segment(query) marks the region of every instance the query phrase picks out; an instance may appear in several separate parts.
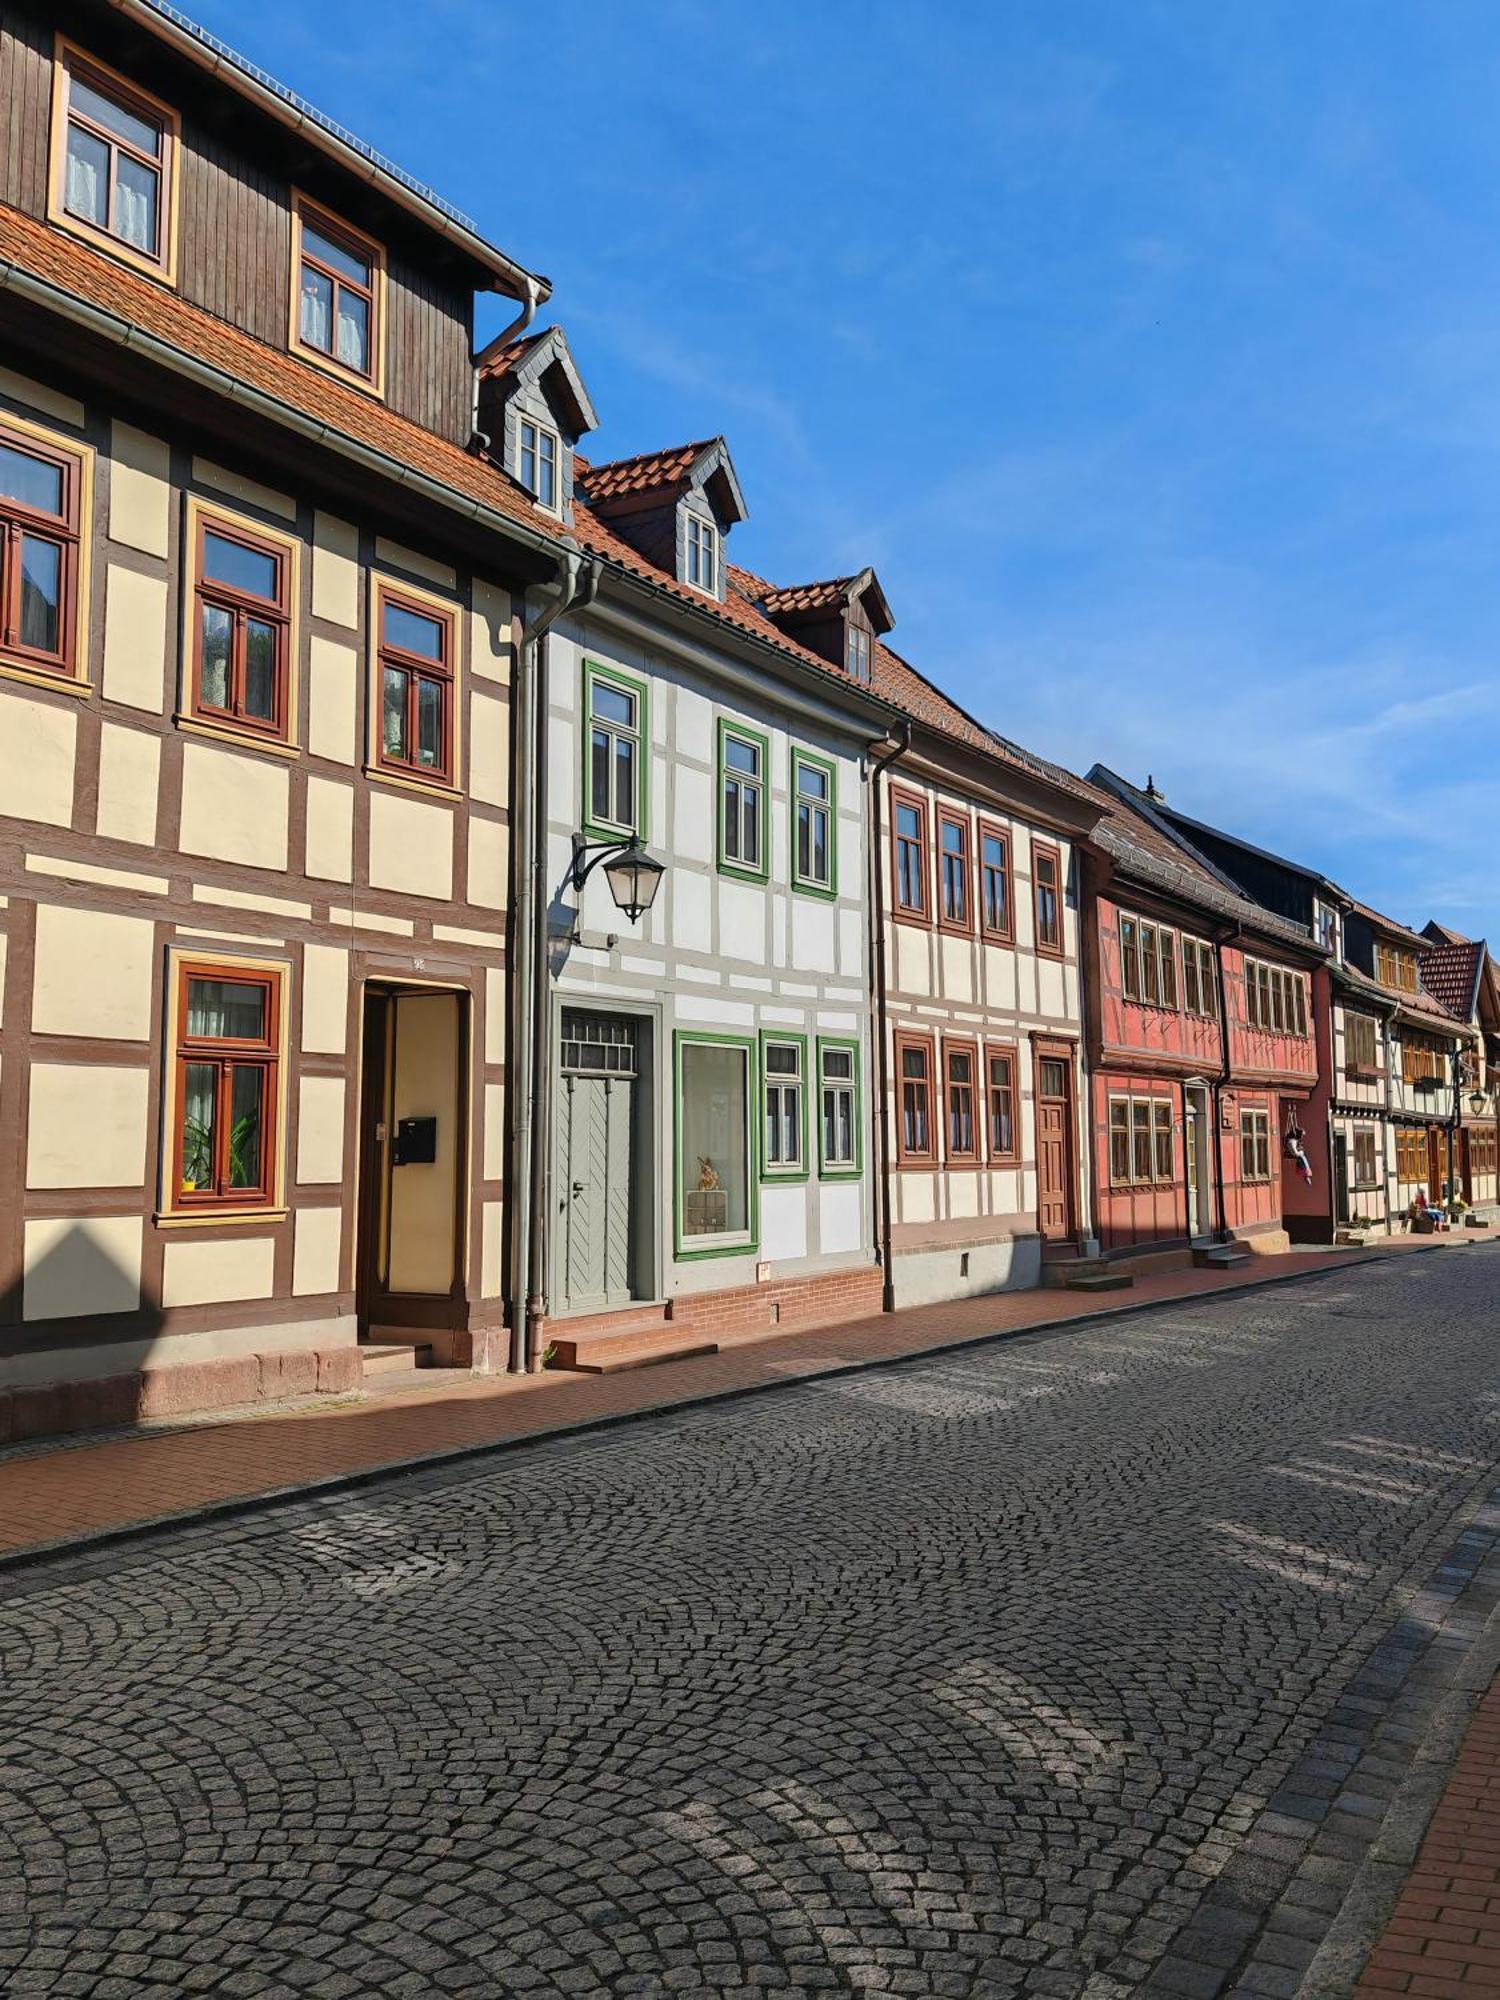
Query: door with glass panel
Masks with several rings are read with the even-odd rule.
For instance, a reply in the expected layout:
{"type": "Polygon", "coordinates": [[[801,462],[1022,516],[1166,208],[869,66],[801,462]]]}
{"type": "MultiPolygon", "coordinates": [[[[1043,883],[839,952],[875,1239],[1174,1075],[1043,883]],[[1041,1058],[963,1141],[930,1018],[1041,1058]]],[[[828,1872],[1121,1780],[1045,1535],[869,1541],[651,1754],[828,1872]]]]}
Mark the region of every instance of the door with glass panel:
{"type": "Polygon", "coordinates": [[[555,1119],[554,1189],[558,1303],[563,1312],[597,1311],[632,1301],[638,1260],[636,1171],[640,1050],[639,1023],[628,1016],[579,1009],[563,1009],[555,1119]]]}

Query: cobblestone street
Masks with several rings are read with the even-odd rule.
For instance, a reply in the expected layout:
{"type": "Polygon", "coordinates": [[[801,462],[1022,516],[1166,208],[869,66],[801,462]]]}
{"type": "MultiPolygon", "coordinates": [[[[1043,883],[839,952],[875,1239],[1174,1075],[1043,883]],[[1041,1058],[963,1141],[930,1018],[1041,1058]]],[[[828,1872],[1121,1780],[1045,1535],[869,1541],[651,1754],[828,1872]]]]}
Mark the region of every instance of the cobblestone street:
{"type": "Polygon", "coordinates": [[[393,1480],[353,1498],[309,1502],[3,1577],[0,1616],[0,1987],[7,1995],[890,1994],[971,1996],[1295,1993],[1421,1743],[1423,1722],[1476,1646],[1497,1596],[1490,1492],[1500,1474],[1494,1255],[1477,1246],[857,1373],[393,1480]]]}

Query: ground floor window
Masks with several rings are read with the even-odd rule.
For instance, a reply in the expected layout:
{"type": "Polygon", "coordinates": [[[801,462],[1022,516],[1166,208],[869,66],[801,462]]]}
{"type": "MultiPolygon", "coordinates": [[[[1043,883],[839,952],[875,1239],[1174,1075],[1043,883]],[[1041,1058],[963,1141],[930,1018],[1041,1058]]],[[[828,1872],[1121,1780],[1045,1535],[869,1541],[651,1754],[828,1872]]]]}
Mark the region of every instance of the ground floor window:
{"type": "Polygon", "coordinates": [[[801,1174],[806,1170],[805,1118],[805,1044],[800,1037],[762,1039],[764,1098],[762,1172],[768,1176],[801,1174]]]}
{"type": "Polygon", "coordinates": [[[1241,1179],[1247,1182],[1268,1182],[1271,1178],[1270,1113],[1261,1107],[1242,1110],[1240,1115],[1241,1179]]]}
{"type": "Polygon", "coordinates": [[[818,1042],[818,1078],[821,1119],[819,1167],[823,1176],[858,1173],[860,1166],[859,1062],[856,1044],[818,1042]]]}
{"type": "Polygon", "coordinates": [[[700,1249],[749,1243],[753,1229],[751,1201],[752,1131],[750,1108],[752,1049],[747,1041],[679,1036],[677,1046],[677,1161],[680,1233],[684,1246],[700,1249]]]}
{"type": "Polygon", "coordinates": [[[1355,1128],[1352,1135],[1352,1154],[1354,1186],[1361,1188],[1372,1188],[1378,1185],[1377,1136],[1375,1130],[1355,1128]]]}
{"type": "Polygon", "coordinates": [[[944,1083],[946,1118],[947,1158],[951,1163],[973,1163],[978,1161],[979,1145],[976,1112],[976,1051],[972,1045],[964,1043],[952,1044],[944,1042],[944,1083]]]}
{"type": "Polygon", "coordinates": [[[1109,1105],[1110,1179],[1114,1186],[1170,1185],[1175,1180],[1172,1101],[1163,1097],[1110,1096],[1109,1105]]]}
{"type": "Polygon", "coordinates": [[[931,1041],[925,1038],[901,1036],[897,1038],[897,1057],[900,1086],[899,1155],[902,1161],[932,1162],[935,1158],[933,1135],[933,1050],[931,1041]]]}
{"type": "Polygon", "coordinates": [[[1426,1129],[1403,1129],[1396,1133],[1396,1168],[1398,1181],[1410,1184],[1425,1183],[1429,1177],[1430,1157],[1426,1129]]]}
{"type": "Polygon", "coordinates": [[[1497,1134],[1493,1131],[1468,1133],[1470,1173],[1493,1175],[1497,1170],[1497,1163],[1500,1159],[1500,1149],[1497,1145],[1497,1134]]]}
{"type": "Polygon", "coordinates": [[[1016,1059],[1015,1050],[990,1048],[986,1053],[990,1159],[997,1162],[1010,1161],[1019,1158],[1016,1059]]]}
{"type": "Polygon", "coordinates": [[[181,960],[176,964],[173,997],[174,1148],[170,1206],[194,1211],[266,1206],[275,1196],[281,1054],[282,972],[278,969],[181,960]]]}

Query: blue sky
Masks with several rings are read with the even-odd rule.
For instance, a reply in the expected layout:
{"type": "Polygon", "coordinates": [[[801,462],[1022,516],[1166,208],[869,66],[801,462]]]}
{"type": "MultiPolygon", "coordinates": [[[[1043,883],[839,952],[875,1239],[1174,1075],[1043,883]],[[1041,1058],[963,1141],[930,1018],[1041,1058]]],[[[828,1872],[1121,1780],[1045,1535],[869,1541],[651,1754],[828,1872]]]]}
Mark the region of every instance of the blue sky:
{"type": "Polygon", "coordinates": [[[604,421],[586,448],[603,457],[723,431],[751,509],[731,553],[783,582],[876,564],[897,617],[892,642],[994,727],[1080,770],[1098,758],[1142,782],[1149,769],[1175,804],[1305,860],[1417,926],[1433,914],[1500,944],[1496,637],[1500,603],[1500,12],[1466,0],[1421,9],[1345,0],[1210,7],[1201,0],[1000,0],[999,4],[586,0],[544,11],[496,0],[195,1],[196,16],[474,214],[494,240],[555,279],[555,301],[604,421]]]}

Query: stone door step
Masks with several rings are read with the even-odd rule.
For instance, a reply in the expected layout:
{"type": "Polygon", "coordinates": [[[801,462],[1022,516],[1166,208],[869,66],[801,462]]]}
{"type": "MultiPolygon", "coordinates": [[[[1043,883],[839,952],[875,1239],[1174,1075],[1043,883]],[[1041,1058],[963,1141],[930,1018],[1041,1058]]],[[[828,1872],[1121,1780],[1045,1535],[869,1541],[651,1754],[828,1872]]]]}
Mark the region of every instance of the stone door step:
{"type": "Polygon", "coordinates": [[[1135,1278],[1128,1272],[1095,1267],[1092,1271],[1074,1273],[1064,1278],[1064,1288],[1084,1292],[1101,1292],[1133,1288],[1135,1278]]]}
{"type": "Polygon", "coordinates": [[[695,1333],[691,1327],[679,1324],[671,1328],[658,1326],[655,1330],[552,1338],[546,1364],[549,1369],[595,1374],[606,1374],[718,1352],[718,1343],[695,1333]]]}
{"type": "Polygon", "coordinates": [[[1222,1245],[1206,1249],[1194,1250],[1192,1263],[1199,1268],[1230,1269],[1241,1267],[1251,1262],[1251,1252],[1232,1245],[1222,1245]]]}
{"type": "Polygon", "coordinates": [[[432,1367],[433,1351],[431,1343],[395,1338],[387,1333],[360,1343],[363,1373],[367,1379],[373,1374],[384,1374],[432,1367]]]}

